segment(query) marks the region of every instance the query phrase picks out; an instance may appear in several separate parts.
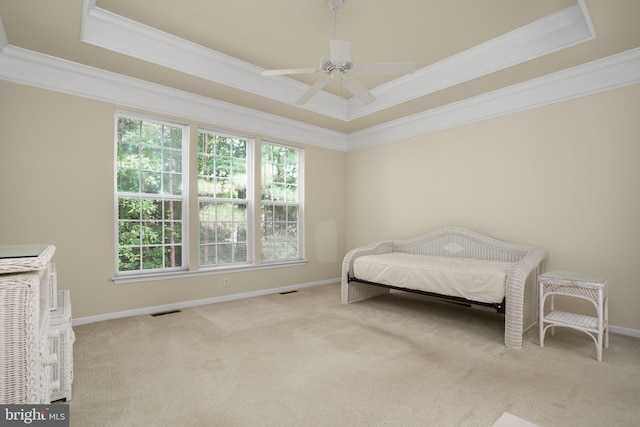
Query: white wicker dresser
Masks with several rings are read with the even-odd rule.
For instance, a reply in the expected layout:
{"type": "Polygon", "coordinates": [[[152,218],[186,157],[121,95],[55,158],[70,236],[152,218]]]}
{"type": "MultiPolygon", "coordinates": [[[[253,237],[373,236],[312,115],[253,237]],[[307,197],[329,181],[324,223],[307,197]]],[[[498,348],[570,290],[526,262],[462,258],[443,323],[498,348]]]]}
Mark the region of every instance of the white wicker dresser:
{"type": "Polygon", "coordinates": [[[71,328],[71,309],[68,291],[58,292],[55,266],[51,261],[56,248],[52,245],[0,246],[0,404],[47,404],[54,400],[71,398],[71,384],[73,375],[72,356],[73,332],[71,328]]]}

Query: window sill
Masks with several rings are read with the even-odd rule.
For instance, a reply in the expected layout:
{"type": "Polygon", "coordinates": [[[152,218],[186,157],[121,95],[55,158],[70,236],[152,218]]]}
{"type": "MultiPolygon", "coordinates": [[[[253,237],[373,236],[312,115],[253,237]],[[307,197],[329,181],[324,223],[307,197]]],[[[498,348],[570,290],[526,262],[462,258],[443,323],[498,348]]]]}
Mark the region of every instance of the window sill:
{"type": "Polygon", "coordinates": [[[192,277],[217,275],[229,273],[244,272],[267,269],[282,268],[304,265],[308,263],[308,260],[300,260],[281,262],[273,262],[256,265],[249,265],[207,268],[203,268],[198,270],[188,271],[190,270],[156,273],[124,275],[114,276],[111,280],[116,284],[120,284],[142,282],[177,279],[192,277]]]}

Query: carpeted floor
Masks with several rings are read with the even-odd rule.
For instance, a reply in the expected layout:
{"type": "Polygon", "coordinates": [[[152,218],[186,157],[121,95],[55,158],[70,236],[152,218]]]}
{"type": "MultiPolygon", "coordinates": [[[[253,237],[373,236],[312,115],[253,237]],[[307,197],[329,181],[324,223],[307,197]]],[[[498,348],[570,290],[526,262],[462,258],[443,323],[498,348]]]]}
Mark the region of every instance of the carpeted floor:
{"type": "Polygon", "coordinates": [[[503,344],[503,317],[496,313],[470,309],[401,292],[353,304],[341,305],[338,284],[311,288],[283,295],[277,294],[198,307],[162,316],[138,316],[75,327],[73,399],[70,403],[71,427],[117,426],[492,426],[505,411],[540,426],[640,426],[640,339],[611,334],[609,349],[605,349],[602,364],[596,361],[593,341],[583,333],[560,328],[545,340],[545,349],[538,346],[537,329],[527,332],[522,350],[507,349],[503,344]]]}

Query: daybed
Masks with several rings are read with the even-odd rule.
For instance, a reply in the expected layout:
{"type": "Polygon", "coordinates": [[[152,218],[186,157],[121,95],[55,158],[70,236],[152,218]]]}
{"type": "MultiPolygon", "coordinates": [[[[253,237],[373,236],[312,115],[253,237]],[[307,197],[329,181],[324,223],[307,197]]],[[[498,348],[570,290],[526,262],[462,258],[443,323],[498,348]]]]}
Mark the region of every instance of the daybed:
{"type": "Polygon", "coordinates": [[[472,305],[489,306],[505,314],[505,346],[512,348],[522,348],[522,333],[537,323],[537,312],[536,283],[541,264],[547,253],[546,248],[525,246],[504,242],[461,227],[444,227],[412,239],[381,241],[349,251],[343,260],[341,297],[342,303],[350,303],[388,293],[393,289],[414,292],[472,305]]]}

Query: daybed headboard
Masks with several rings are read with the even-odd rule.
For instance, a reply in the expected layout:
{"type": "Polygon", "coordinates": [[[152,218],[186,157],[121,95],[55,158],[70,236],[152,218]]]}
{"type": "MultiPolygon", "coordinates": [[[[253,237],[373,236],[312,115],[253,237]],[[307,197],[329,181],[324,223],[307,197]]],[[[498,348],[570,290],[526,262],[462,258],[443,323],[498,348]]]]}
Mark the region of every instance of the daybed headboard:
{"type": "Polygon", "coordinates": [[[395,240],[391,242],[393,252],[401,252],[415,254],[468,258],[509,262],[517,262],[525,256],[531,247],[504,242],[461,227],[444,227],[411,239],[395,240]]]}

